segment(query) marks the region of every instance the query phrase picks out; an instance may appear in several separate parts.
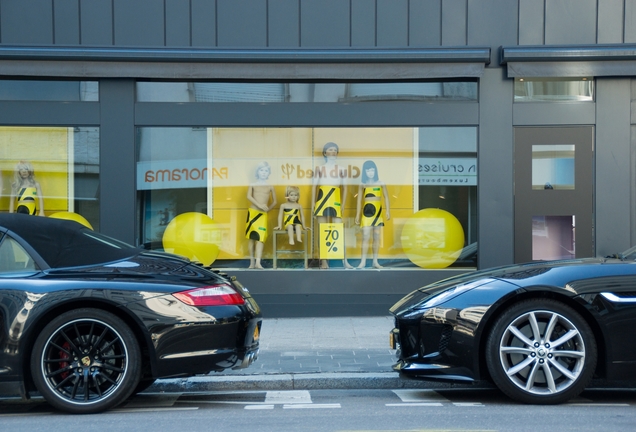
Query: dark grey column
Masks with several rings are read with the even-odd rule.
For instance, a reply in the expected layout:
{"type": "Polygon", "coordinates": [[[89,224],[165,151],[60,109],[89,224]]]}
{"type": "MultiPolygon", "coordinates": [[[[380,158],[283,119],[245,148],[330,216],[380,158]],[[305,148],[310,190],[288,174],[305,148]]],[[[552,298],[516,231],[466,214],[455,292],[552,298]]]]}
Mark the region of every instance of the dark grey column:
{"type": "Polygon", "coordinates": [[[629,234],[631,230],[630,217],[632,204],[629,199],[631,187],[630,162],[630,79],[597,78],[596,83],[596,168],[595,212],[596,216],[596,254],[602,256],[620,252],[632,246],[629,234]]]}
{"type": "Polygon", "coordinates": [[[101,80],[100,85],[100,103],[101,107],[100,144],[100,231],[105,234],[132,244],[136,243],[135,194],[135,138],[134,115],[134,96],[135,84],[133,80],[101,80]]]}
{"type": "Polygon", "coordinates": [[[512,120],[513,81],[504,77],[502,68],[486,69],[480,83],[480,110],[478,158],[479,162],[478,179],[478,234],[479,268],[484,268],[513,263],[514,220],[513,215],[513,140],[512,120]]]}

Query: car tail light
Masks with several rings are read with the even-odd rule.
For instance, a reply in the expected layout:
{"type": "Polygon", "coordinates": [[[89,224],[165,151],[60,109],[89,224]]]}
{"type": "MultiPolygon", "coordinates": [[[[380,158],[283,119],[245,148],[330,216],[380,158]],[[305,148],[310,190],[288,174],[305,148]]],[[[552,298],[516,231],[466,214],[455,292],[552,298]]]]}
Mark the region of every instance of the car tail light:
{"type": "Polygon", "coordinates": [[[240,305],[244,304],[244,299],[240,293],[239,293],[230,286],[225,284],[219,284],[221,285],[216,285],[197,288],[172,294],[175,297],[184,303],[193,306],[213,306],[236,305],[240,305]]]}

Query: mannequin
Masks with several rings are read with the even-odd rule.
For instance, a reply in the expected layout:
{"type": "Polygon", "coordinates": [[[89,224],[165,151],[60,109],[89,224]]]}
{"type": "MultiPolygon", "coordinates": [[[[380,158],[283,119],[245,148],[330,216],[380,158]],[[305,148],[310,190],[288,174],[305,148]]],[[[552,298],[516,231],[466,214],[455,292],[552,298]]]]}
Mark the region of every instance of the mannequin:
{"type": "MultiPolygon", "coordinates": [[[[325,160],[324,164],[315,168],[314,181],[312,189],[312,207],[314,216],[319,228],[321,223],[342,223],[342,212],[345,207],[345,202],[347,194],[347,186],[340,173],[340,169],[337,163],[337,157],[339,152],[339,148],[337,144],[333,142],[329,142],[324,145],[322,153],[325,160]]],[[[324,269],[329,268],[328,261],[320,259],[320,268],[324,269]]],[[[346,255],[343,261],[343,267],[347,269],[354,268],[347,262],[346,255]]]]}
{"type": "Polygon", "coordinates": [[[387,221],[390,219],[390,206],[388,192],[385,184],[379,180],[378,172],[376,164],[373,161],[369,160],[363,163],[361,179],[362,183],[359,185],[357,197],[357,207],[355,223],[360,225],[362,230],[362,239],[361,262],[357,268],[364,268],[366,265],[367,253],[371,236],[373,233],[372,248],[373,259],[372,264],[372,268],[382,268],[378,261],[378,255],[380,244],[380,238],[384,224],[384,215],[387,221]],[[384,209],[382,206],[384,200],[384,209]]]}
{"type": "Polygon", "coordinates": [[[9,213],[15,212],[33,215],[45,216],[44,209],[43,195],[40,185],[34,178],[34,169],[31,163],[27,161],[21,161],[15,166],[14,178],[14,182],[12,183],[10,205],[9,203],[9,213]],[[17,200],[17,206],[15,205],[17,200]]]}
{"type": "Polygon", "coordinates": [[[303,229],[308,229],[305,225],[303,211],[302,207],[299,203],[299,188],[295,186],[288,186],[286,190],[286,196],[287,202],[282,204],[280,207],[278,221],[278,225],[275,230],[285,229],[288,233],[290,245],[294,245],[294,233],[298,242],[302,242],[302,238],[301,234],[303,229]]]}
{"type": "Polygon", "coordinates": [[[247,198],[250,203],[248,210],[245,235],[248,240],[248,247],[250,255],[250,269],[262,269],[261,261],[264,244],[268,236],[268,221],[267,215],[270,210],[276,206],[276,195],[273,186],[269,185],[267,181],[271,173],[271,168],[267,162],[263,162],[257,166],[255,174],[256,181],[250,185],[248,189],[247,198]]]}

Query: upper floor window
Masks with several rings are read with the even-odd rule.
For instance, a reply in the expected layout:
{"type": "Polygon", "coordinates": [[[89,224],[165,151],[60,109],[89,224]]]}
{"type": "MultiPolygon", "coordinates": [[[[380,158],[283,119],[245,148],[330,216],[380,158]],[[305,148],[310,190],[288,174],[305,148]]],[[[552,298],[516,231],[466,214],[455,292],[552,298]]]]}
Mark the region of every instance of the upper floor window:
{"type": "Polygon", "coordinates": [[[514,102],[551,102],[574,101],[594,101],[594,81],[591,77],[573,78],[549,78],[515,78],[514,89],[514,102]]]}
{"type": "Polygon", "coordinates": [[[137,102],[242,102],[263,103],[267,102],[332,103],[342,103],[380,101],[476,101],[478,96],[477,81],[442,81],[438,82],[397,82],[375,83],[252,83],[210,82],[204,83],[137,82],[137,102]]]}
{"type": "Polygon", "coordinates": [[[0,100],[7,101],[50,101],[79,102],[87,101],[91,102],[99,100],[99,83],[96,81],[55,81],[33,80],[0,80],[0,100]]]}

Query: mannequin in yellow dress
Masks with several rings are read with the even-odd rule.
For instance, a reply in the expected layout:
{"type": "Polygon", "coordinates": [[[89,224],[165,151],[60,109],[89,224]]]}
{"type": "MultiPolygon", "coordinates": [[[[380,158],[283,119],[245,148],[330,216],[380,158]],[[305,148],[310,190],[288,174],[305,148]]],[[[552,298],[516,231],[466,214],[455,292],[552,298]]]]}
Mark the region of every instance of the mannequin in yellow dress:
{"type": "MultiPolygon", "coordinates": [[[[314,217],[316,217],[317,229],[320,232],[320,224],[327,223],[338,223],[342,222],[342,213],[345,207],[345,203],[347,194],[347,185],[341,175],[341,170],[337,163],[337,157],[339,152],[339,148],[337,144],[333,142],[329,142],[324,145],[322,154],[325,160],[324,164],[316,167],[314,175],[314,181],[312,189],[312,208],[314,217]]],[[[320,259],[320,268],[324,269],[329,268],[328,260],[320,259]]],[[[347,269],[353,268],[348,262],[345,255],[343,262],[343,267],[347,269]]]]}
{"type": "Polygon", "coordinates": [[[300,194],[298,186],[288,186],[286,190],[286,196],[287,202],[282,204],[280,207],[278,221],[278,225],[274,230],[286,229],[288,233],[290,245],[294,245],[294,234],[295,232],[297,242],[302,242],[302,238],[301,234],[303,229],[308,229],[305,224],[302,206],[298,203],[300,194]]]}
{"type": "Polygon", "coordinates": [[[390,206],[388,192],[385,184],[379,180],[378,172],[376,164],[372,161],[368,160],[363,164],[361,177],[362,183],[359,185],[357,197],[357,209],[355,223],[361,226],[363,238],[362,239],[361,262],[357,268],[364,268],[366,264],[367,252],[372,232],[373,234],[372,248],[373,256],[372,266],[375,268],[382,268],[378,261],[378,256],[380,244],[380,239],[385,216],[387,221],[390,219],[390,206]],[[384,209],[382,206],[384,200],[384,209]]]}
{"type": "Polygon", "coordinates": [[[16,166],[14,174],[14,182],[12,183],[10,204],[9,205],[9,213],[15,212],[33,215],[45,216],[44,209],[43,195],[40,185],[34,178],[34,170],[32,164],[27,161],[20,161],[16,166]]]}
{"type": "Polygon", "coordinates": [[[261,260],[264,244],[268,236],[268,222],[267,214],[277,203],[274,188],[267,181],[271,173],[271,168],[267,162],[263,162],[257,166],[255,175],[257,180],[248,187],[247,199],[250,203],[248,210],[245,235],[249,242],[248,247],[250,255],[250,269],[262,269],[261,260]]]}

